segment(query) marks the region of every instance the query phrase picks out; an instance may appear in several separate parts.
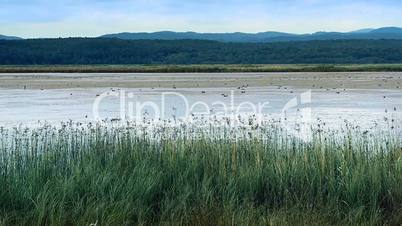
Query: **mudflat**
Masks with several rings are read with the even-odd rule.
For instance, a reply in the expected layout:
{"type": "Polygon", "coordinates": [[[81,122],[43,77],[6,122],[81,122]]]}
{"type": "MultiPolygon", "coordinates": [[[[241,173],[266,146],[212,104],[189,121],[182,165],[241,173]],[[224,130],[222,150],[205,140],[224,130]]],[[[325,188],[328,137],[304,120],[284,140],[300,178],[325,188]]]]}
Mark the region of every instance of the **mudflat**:
{"type": "Polygon", "coordinates": [[[7,89],[58,89],[81,88],[100,88],[104,87],[129,88],[209,88],[214,87],[233,88],[245,86],[250,87],[276,86],[285,87],[320,89],[394,89],[401,90],[402,84],[402,72],[301,72],[299,73],[120,73],[97,73],[93,74],[77,73],[39,73],[17,74],[0,74],[0,88],[7,89]]]}

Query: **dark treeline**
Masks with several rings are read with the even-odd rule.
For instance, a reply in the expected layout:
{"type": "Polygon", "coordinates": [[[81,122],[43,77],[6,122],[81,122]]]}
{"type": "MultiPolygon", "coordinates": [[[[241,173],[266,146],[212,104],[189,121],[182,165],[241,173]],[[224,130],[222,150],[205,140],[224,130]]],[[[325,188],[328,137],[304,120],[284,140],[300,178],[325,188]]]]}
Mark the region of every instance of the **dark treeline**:
{"type": "Polygon", "coordinates": [[[21,40],[0,40],[0,65],[64,65],[69,64],[73,65],[84,64],[266,64],[321,63],[342,64],[354,63],[358,64],[383,63],[402,63],[402,40],[340,40],[272,43],[224,43],[213,41],[189,40],[175,40],[171,41],[155,40],[128,40],[93,38],[71,38],[67,39],[43,39],[21,40]]]}

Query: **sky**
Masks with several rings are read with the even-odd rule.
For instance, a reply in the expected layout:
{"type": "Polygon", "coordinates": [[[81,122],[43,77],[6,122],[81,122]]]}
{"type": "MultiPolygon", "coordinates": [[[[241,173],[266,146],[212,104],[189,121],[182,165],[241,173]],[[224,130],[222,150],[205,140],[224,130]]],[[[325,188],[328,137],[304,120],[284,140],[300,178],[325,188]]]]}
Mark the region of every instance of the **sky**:
{"type": "Polygon", "coordinates": [[[0,34],[17,36],[25,38],[54,37],[93,37],[108,33],[129,32],[178,31],[217,32],[249,32],[278,31],[296,33],[310,33],[318,31],[350,31],[365,28],[375,28],[387,26],[395,26],[402,27],[402,0],[397,0],[0,0],[0,34]]]}

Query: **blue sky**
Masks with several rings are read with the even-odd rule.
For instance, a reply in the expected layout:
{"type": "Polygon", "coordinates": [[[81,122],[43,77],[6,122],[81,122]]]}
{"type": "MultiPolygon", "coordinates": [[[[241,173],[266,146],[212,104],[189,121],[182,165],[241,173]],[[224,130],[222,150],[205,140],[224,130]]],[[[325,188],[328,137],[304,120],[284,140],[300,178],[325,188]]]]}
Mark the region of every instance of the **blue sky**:
{"type": "Polygon", "coordinates": [[[0,0],[0,34],[13,35],[24,37],[44,37],[97,36],[102,34],[129,31],[129,32],[171,30],[176,31],[221,32],[229,32],[240,31],[245,32],[280,31],[298,33],[308,33],[318,31],[349,31],[362,28],[389,26],[402,26],[402,1],[396,0],[244,0],[147,0],[0,0]]]}

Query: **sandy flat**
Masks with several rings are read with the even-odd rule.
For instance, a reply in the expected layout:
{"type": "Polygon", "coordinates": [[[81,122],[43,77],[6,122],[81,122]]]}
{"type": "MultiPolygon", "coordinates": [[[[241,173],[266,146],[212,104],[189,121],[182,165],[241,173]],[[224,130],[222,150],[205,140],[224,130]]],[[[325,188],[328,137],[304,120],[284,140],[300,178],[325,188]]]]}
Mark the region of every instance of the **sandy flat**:
{"type": "Polygon", "coordinates": [[[205,88],[221,87],[230,88],[235,88],[243,86],[253,87],[276,86],[301,88],[324,89],[395,89],[400,90],[402,86],[402,72],[372,72],[306,73],[301,73],[179,73],[175,73],[125,74],[80,74],[48,73],[40,74],[36,73],[30,74],[0,74],[0,88],[7,89],[57,89],[80,88],[100,88],[104,87],[127,88],[205,88]]]}

